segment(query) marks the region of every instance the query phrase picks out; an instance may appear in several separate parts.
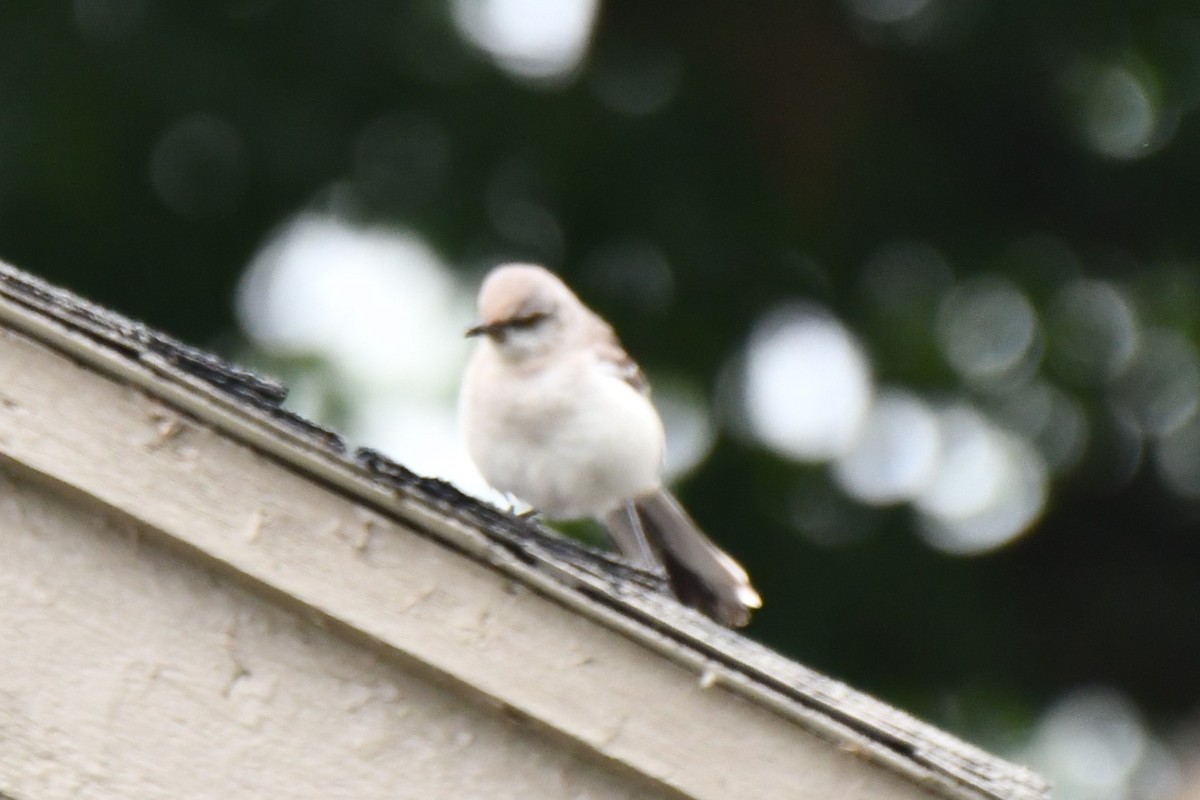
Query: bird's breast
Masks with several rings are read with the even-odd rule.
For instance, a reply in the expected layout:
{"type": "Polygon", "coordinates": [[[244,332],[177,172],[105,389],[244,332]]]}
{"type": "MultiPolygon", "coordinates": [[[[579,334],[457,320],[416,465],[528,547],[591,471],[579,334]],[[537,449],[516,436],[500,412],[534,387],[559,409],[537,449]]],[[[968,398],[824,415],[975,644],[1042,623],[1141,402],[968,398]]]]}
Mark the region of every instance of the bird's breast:
{"type": "Polygon", "coordinates": [[[484,476],[493,487],[515,495],[550,517],[571,518],[602,515],[628,498],[659,486],[664,441],[660,419],[649,400],[623,381],[586,365],[568,369],[543,370],[505,381],[485,381],[494,388],[486,397],[475,391],[463,410],[468,449],[484,476]]]}

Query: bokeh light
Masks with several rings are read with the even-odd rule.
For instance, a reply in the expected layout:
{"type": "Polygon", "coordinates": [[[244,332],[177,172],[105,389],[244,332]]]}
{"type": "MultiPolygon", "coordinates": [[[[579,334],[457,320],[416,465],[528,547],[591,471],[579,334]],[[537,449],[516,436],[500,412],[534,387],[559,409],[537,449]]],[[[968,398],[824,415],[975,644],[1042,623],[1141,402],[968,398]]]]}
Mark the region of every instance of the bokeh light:
{"type": "Polygon", "coordinates": [[[1005,376],[1019,366],[1030,355],[1038,334],[1037,315],[1028,299],[1009,281],[993,277],[984,277],[960,284],[950,291],[942,301],[937,320],[938,341],[948,361],[965,378],[977,380],[993,380],[1005,376]]]}
{"type": "Polygon", "coordinates": [[[453,0],[451,6],[454,21],[466,39],[489,55],[499,67],[515,77],[548,82],[560,81],[573,74],[583,60],[598,10],[599,0],[453,0]]]}
{"type": "Polygon", "coordinates": [[[661,250],[650,242],[636,237],[621,237],[607,242],[585,255],[581,269],[581,288],[627,311],[664,315],[670,308],[674,294],[674,275],[671,267],[661,250]]]}
{"type": "Polygon", "coordinates": [[[598,98],[609,108],[618,113],[632,117],[648,116],[661,110],[669,103],[677,91],[682,76],[682,66],[678,55],[667,48],[648,49],[621,47],[597,54],[591,67],[590,84],[598,98]]]}
{"type": "Polygon", "coordinates": [[[1060,474],[1066,473],[1080,461],[1086,451],[1090,436],[1090,428],[1088,416],[1081,403],[1052,384],[1042,380],[1033,380],[1011,387],[998,397],[992,412],[995,419],[1009,429],[1033,442],[1051,471],[1060,474]]]}
{"type": "Polygon", "coordinates": [[[151,152],[149,167],[151,183],[163,203],[181,217],[195,221],[209,220],[229,214],[239,205],[246,188],[247,155],[242,138],[228,121],[214,115],[198,114],[180,120],[163,133],[151,152]]]}
{"type": "Polygon", "coordinates": [[[1077,122],[1083,142],[1095,153],[1111,158],[1126,160],[1144,157],[1155,151],[1170,135],[1172,127],[1161,108],[1156,85],[1145,67],[1136,69],[1126,64],[1089,64],[1077,66],[1067,81],[1077,97],[1077,122]]]}
{"type": "Polygon", "coordinates": [[[1074,382],[1089,385],[1105,383],[1124,372],[1140,346],[1140,329],[1133,305],[1122,290],[1110,282],[1092,279],[1078,279],[1062,288],[1051,312],[1051,323],[1054,361],[1057,369],[1074,382]]]}
{"type": "Polygon", "coordinates": [[[1183,425],[1195,414],[1200,401],[1200,367],[1194,346],[1181,332],[1163,328],[1153,328],[1145,331],[1139,348],[1128,369],[1114,386],[1113,395],[1116,405],[1137,422],[1143,432],[1153,438],[1168,435],[1183,425]]]}
{"type": "Polygon", "coordinates": [[[1188,423],[1173,431],[1159,443],[1155,455],[1157,464],[1167,486],[1179,496],[1192,500],[1200,500],[1200,416],[1193,416],[1188,423]]]}
{"type": "Polygon", "coordinates": [[[477,497],[488,500],[501,507],[507,507],[509,500],[489,486],[471,460],[459,430],[455,405],[451,397],[424,397],[408,393],[386,392],[373,392],[357,395],[349,405],[345,433],[354,442],[365,444],[397,460],[418,474],[438,477],[477,497]]]}
{"type": "Polygon", "coordinates": [[[896,389],[883,389],[877,394],[871,406],[861,432],[851,449],[838,459],[834,467],[834,476],[840,486],[850,495],[868,504],[883,505],[911,500],[925,488],[932,477],[940,447],[940,431],[935,414],[925,402],[909,392],[896,389]]]}
{"type": "Polygon", "coordinates": [[[932,313],[939,298],[953,286],[954,276],[952,267],[939,249],[928,243],[917,241],[896,241],[883,246],[870,257],[864,267],[863,276],[864,287],[869,298],[880,310],[899,316],[927,317],[932,313]]]}
{"type": "Polygon", "coordinates": [[[560,261],[565,247],[565,235],[561,224],[546,202],[534,171],[524,158],[515,156],[506,160],[496,168],[487,184],[485,199],[487,216],[493,228],[504,241],[514,246],[527,258],[554,265],[560,261]]]}
{"type": "MultiPolygon", "coordinates": [[[[741,387],[745,429],[739,430],[788,458],[811,462],[832,461],[832,478],[846,495],[867,506],[912,502],[917,512],[919,533],[930,546],[953,555],[975,555],[999,548],[1029,530],[1042,515],[1047,501],[1050,467],[1040,445],[1061,469],[1080,458],[1088,439],[1087,420],[1079,405],[1033,378],[1027,362],[1036,361],[1037,319],[1029,301],[1010,284],[990,278],[971,281],[950,291],[942,301],[936,332],[949,358],[969,376],[1008,377],[990,392],[999,418],[1012,414],[1020,424],[1005,427],[987,413],[965,402],[936,408],[912,392],[898,388],[875,389],[862,345],[835,319],[817,305],[795,304],[778,308],[758,322],[744,356],[741,387]]],[[[909,245],[874,259],[867,291],[885,293],[890,286],[898,304],[930,302],[917,287],[942,282],[947,270],[935,250],[909,245]]],[[[794,512],[801,530],[823,531],[830,514],[794,512]]],[[[832,541],[843,539],[826,531],[815,538],[832,541]]],[[[840,504],[823,503],[827,511],[840,504]]]]}
{"type": "Polygon", "coordinates": [[[1028,529],[1042,513],[1047,496],[1047,472],[1041,457],[1028,441],[998,427],[976,409],[962,404],[941,410],[938,416],[941,447],[932,479],[914,503],[921,517],[919,530],[926,541],[935,548],[958,555],[972,555],[986,552],[1007,543],[1028,529]]]}
{"type": "Polygon", "coordinates": [[[746,351],[743,401],[752,432],[762,443],[788,457],[806,461],[821,461],[844,454],[853,444],[866,417],[872,393],[872,382],[866,356],[853,334],[827,312],[815,306],[798,303],[771,311],[756,326],[746,351]]]}
{"type": "Polygon", "coordinates": [[[358,388],[402,386],[420,392],[451,385],[458,379],[451,370],[462,361],[467,348],[462,335],[472,315],[471,304],[442,260],[422,238],[411,232],[384,228],[361,228],[332,217],[303,216],[282,228],[254,258],[240,284],[236,308],[243,329],[260,349],[283,355],[317,355],[325,359],[344,380],[352,381],[358,388]]]}
{"type": "Polygon", "coordinates": [[[716,431],[712,421],[712,414],[702,391],[683,377],[655,374],[653,381],[653,401],[663,421],[666,438],[666,448],[664,468],[665,479],[668,483],[678,480],[699,466],[709,455],[716,441],[716,431]]]}
{"type": "Polygon", "coordinates": [[[1078,689],[1061,698],[1046,711],[1034,732],[1024,757],[1053,779],[1055,800],[1139,800],[1143,798],[1168,798],[1179,789],[1181,772],[1178,763],[1165,747],[1153,737],[1141,712],[1127,696],[1112,688],[1093,686],[1078,689]]]}

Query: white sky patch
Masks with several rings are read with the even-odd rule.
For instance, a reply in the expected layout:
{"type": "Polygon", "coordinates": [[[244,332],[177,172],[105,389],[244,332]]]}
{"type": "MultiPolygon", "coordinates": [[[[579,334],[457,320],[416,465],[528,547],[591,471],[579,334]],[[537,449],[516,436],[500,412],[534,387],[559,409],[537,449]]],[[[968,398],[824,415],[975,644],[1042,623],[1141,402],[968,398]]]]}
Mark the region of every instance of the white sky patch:
{"type": "Polygon", "coordinates": [[[815,306],[797,304],[772,311],[760,322],[751,337],[746,356],[743,397],[750,430],[759,441],[786,456],[805,461],[822,461],[842,455],[854,444],[869,407],[872,393],[872,381],[866,356],[855,337],[829,313],[815,306]]]}
{"type": "Polygon", "coordinates": [[[500,68],[517,78],[551,82],[560,81],[574,74],[584,58],[598,12],[599,0],[453,0],[451,7],[453,20],[465,39],[489,55],[500,68]]]}
{"type": "Polygon", "coordinates": [[[340,376],[362,387],[417,387],[425,390],[456,385],[467,347],[462,334],[471,318],[471,302],[459,291],[452,274],[429,245],[416,234],[400,230],[356,227],[331,217],[302,216],[284,228],[255,256],[240,284],[237,299],[238,317],[247,335],[263,350],[287,356],[314,354],[325,358],[340,376]]]}

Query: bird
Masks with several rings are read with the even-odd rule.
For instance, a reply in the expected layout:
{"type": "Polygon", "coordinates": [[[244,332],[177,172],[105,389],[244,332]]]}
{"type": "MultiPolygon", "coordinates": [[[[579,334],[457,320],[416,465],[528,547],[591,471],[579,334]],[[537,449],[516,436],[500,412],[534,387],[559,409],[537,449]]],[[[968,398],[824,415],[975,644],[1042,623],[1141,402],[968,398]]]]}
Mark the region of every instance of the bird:
{"type": "Polygon", "coordinates": [[[704,534],[662,482],[665,439],[662,421],[651,400],[648,379],[623,348],[612,327],[588,307],[551,271],[537,264],[512,263],[495,266],[485,276],[478,294],[478,323],[465,332],[477,342],[469,358],[460,390],[458,414],[467,450],[488,485],[552,520],[594,519],[605,525],[617,550],[635,567],[665,575],[675,597],[729,627],[743,627],[763,603],[743,567],[704,534]]]}

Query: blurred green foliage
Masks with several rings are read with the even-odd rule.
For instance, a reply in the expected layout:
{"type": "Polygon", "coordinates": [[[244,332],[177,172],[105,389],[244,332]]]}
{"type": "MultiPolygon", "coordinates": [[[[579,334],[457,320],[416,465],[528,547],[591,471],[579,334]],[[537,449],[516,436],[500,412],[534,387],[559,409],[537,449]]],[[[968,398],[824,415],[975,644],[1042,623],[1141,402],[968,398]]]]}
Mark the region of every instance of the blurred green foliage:
{"type": "Polygon", "coordinates": [[[934,0],[917,20],[874,23],[861,14],[865,2],[603,3],[581,72],[560,85],[532,85],[506,75],[460,39],[442,2],[235,1],[178,5],[135,0],[0,4],[0,257],[195,343],[238,351],[231,301],[239,274],[271,231],[302,208],[321,208],[419,230],[452,263],[473,274],[504,256],[541,261],[561,271],[615,325],[642,364],[716,388],[724,365],[762,313],[784,297],[805,297],[830,307],[862,338],[881,380],[937,397],[996,400],[949,365],[936,341],[937,292],[873,294],[870,266],[880,251],[905,241],[940,252],[955,279],[1002,275],[1025,294],[1043,321],[1041,375],[1084,408],[1090,437],[1081,461],[1055,476],[1049,506],[1037,527],[1010,546],[968,559],[941,554],[920,543],[907,508],[869,509],[839,495],[823,468],[802,467],[727,435],[679,491],[697,518],[745,561],[767,603],[748,633],[800,659],[967,733],[988,736],[1028,723],[1040,707],[1072,686],[1102,682],[1121,688],[1164,723],[1194,715],[1200,696],[1200,544],[1196,503],[1165,487],[1148,435],[1131,452],[1111,386],[1074,377],[1052,321],[1062,286],[1079,275],[1110,280],[1131,298],[1141,323],[1180,332],[1196,345],[1200,302],[1200,12],[1193,1],[934,0]],[[618,291],[588,284],[579,266],[598,251],[625,242],[650,242],[673,268],[670,307],[643,307],[618,291]],[[824,504],[848,535],[836,546],[805,537],[795,521],[796,504],[824,504]],[[172,159],[172,171],[156,173],[155,159],[172,159]]]}

